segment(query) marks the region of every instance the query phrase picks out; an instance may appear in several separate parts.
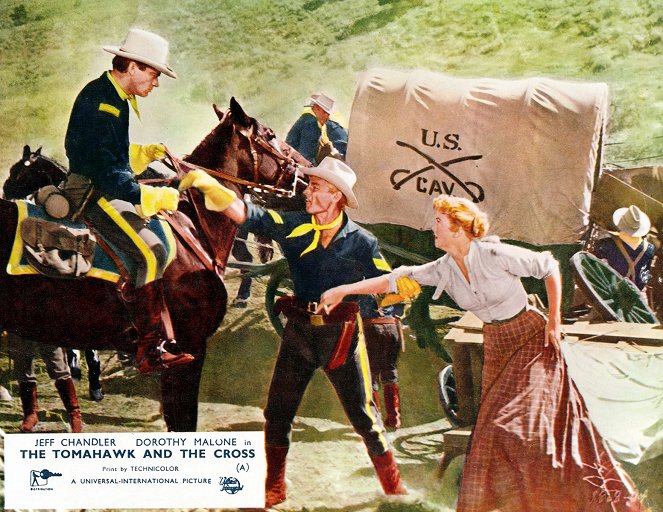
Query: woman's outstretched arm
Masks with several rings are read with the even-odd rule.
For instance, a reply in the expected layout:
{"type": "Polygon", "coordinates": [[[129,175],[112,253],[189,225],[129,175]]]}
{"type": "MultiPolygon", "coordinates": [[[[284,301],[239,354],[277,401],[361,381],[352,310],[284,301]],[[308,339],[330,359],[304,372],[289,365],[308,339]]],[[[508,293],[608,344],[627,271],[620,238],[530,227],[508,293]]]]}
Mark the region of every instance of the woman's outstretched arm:
{"type": "Polygon", "coordinates": [[[328,290],[322,294],[319,307],[316,313],[323,311],[328,312],[341,302],[346,295],[365,295],[386,293],[389,289],[389,281],[388,274],[368,279],[349,284],[342,285],[328,290]]]}

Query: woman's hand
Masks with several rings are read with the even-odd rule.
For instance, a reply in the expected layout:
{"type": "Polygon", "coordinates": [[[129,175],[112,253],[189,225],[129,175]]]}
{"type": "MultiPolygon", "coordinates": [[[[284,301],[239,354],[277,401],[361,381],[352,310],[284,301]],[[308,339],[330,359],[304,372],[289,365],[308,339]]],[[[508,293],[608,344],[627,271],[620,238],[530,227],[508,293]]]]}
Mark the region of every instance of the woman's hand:
{"type": "Polygon", "coordinates": [[[315,313],[318,314],[323,311],[327,313],[336,307],[343,299],[347,294],[345,291],[345,284],[337,287],[329,289],[322,294],[319,305],[315,313]]]}
{"type": "Polygon", "coordinates": [[[549,317],[545,330],[545,340],[544,344],[546,347],[551,343],[555,350],[558,355],[560,354],[560,342],[563,337],[561,322],[559,315],[554,315],[549,317]]]}

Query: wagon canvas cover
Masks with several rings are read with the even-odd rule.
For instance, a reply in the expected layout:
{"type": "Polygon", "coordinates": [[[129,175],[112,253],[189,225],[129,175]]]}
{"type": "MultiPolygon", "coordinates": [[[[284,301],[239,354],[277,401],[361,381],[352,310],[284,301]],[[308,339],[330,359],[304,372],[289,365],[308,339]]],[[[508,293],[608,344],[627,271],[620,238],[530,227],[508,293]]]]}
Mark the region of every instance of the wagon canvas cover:
{"type": "Polygon", "coordinates": [[[390,223],[422,230],[432,227],[432,201],[441,192],[475,200],[487,212],[492,223],[491,232],[501,237],[539,245],[577,242],[588,226],[591,197],[596,169],[600,168],[601,139],[606,121],[608,104],[608,86],[602,83],[567,82],[546,78],[507,80],[483,78],[457,78],[422,70],[406,72],[384,69],[371,69],[360,74],[350,116],[347,161],[359,177],[355,189],[360,208],[349,213],[356,221],[369,224],[390,223]]]}

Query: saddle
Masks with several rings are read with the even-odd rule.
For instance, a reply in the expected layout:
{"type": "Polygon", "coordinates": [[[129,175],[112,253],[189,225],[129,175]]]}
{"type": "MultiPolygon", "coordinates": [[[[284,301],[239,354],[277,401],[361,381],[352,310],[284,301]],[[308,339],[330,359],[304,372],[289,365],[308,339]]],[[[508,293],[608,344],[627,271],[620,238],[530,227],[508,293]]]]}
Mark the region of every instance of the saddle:
{"type": "Polygon", "coordinates": [[[74,278],[83,277],[91,269],[95,253],[96,237],[86,228],[75,228],[43,219],[30,217],[23,220],[20,230],[21,237],[24,243],[25,256],[29,263],[42,274],[52,277],[70,277],[74,278]]]}

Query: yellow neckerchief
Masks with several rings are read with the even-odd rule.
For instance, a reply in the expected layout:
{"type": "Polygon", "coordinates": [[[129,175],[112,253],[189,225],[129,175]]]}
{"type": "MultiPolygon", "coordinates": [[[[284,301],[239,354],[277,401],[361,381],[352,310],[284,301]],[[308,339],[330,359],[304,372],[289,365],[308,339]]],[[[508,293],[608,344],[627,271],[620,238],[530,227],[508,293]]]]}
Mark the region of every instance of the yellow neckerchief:
{"type": "Polygon", "coordinates": [[[630,236],[622,232],[617,235],[622,241],[634,250],[638,248],[643,241],[643,237],[636,237],[630,236]]]}
{"type": "Polygon", "coordinates": [[[326,124],[321,124],[318,120],[318,126],[320,130],[321,133],[319,141],[321,145],[325,145],[329,143],[329,141],[326,124]]]}
{"type": "Polygon", "coordinates": [[[314,250],[318,245],[320,238],[320,232],[325,230],[332,229],[339,225],[343,219],[343,211],[341,211],[338,217],[330,223],[322,225],[318,225],[314,216],[311,216],[311,223],[305,223],[300,225],[293,229],[293,231],[285,238],[292,238],[302,236],[313,230],[315,231],[312,243],[300,254],[300,257],[314,250]]]}
{"type": "Polygon", "coordinates": [[[109,70],[106,75],[116,90],[121,99],[129,101],[129,102],[137,116],[140,121],[140,114],[138,108],[137,100],[135,95],[129,95],[126,93],[115,79],[109,70]]]}

